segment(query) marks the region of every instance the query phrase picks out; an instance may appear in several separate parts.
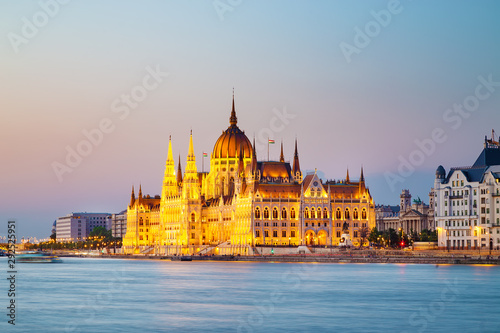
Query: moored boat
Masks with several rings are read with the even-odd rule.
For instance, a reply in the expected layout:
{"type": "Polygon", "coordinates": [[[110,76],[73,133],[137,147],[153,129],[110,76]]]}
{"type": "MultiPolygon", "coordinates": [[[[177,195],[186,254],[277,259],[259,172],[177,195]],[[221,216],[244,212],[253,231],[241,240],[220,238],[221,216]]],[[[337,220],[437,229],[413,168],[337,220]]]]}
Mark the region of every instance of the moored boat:
{"type": "Polygon", "coordinates": [[[16,262],[21,263],[58,263],[63,261],[58,257],[47,253],[41,252],[32,251],[30,252],[26,252],[20,253],[16,255],[16,262]]]}

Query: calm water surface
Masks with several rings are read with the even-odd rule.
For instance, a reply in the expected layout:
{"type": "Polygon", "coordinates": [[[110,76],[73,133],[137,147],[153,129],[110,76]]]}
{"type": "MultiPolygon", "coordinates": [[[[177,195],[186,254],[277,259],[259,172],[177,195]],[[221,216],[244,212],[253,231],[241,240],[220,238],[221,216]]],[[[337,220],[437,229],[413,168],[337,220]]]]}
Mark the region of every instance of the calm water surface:
{"type": "MultiPolygon", "coordinates": [[[[17,285],[17,315],[15,327],[7,324],[7,282],[4,277],[0,283],[3,313],[0,332],[339,332],[500,332],[500,266],[471,266],[364,264],[260,263],[246,262],[181,262],[138,260],[64,258],[63,264],[18,264],[17,285]]],[[[7,263],[1,259],[2,274],[6,277],[7,263]]]]}

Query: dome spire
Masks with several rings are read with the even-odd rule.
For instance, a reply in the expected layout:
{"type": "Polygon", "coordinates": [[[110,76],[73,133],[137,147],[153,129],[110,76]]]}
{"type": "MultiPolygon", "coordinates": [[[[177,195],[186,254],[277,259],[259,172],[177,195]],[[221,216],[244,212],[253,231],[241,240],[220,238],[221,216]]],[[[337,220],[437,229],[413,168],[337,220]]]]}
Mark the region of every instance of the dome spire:
{"type": "Polygon", "coordinates": [[[232,126],[236,126],[237,122],[236,112],[235,111],[234,94],[234,86],[233,88],[232,106],[232,109],[230,119],[230,125],[232,126]]]}
{"type": "Polygon", "coordinates": [[[280,162],[284,163],[283,162],[285,161],[284,157],[283,148],[283,141],[281,141],[281,149],[280,158],[280,162]]]}

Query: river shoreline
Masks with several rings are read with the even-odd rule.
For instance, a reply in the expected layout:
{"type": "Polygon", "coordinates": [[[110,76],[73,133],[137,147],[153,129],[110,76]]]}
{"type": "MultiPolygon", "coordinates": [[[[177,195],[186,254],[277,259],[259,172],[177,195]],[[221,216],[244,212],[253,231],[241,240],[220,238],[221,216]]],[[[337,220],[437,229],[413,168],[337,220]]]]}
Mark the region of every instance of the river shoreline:
{"type": "Polygon", "coordinates": [[[75,257],[117,259],[142,260],[203,261],[238,261],[271,262],[289,262],[334,263],[354,263],[407,264],[463,265],[500,265],[500,258],[497,256],[489,256],[485,255],[481,256],[454,255],[446,255],[448,254],[419,256],[409,255],[400,255],[396,254],[392,255],[341,254],[331,255],[276,255],[254,256],[235,256],[231,255],[207,256],[170,256],[148,255],[127,255],[117,254],[111,255],[105,254],[96,256],[83,254],[59,253],[58,257],[75,257]]]}

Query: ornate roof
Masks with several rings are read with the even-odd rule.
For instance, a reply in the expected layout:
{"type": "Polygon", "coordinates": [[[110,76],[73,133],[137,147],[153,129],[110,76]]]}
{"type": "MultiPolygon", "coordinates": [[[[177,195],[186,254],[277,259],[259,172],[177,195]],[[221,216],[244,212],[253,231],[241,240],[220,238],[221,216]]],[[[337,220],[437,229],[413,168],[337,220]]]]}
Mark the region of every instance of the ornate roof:
{"type": "Polygon", "coordinates": [[[253,149],[250,141],[247,137],[243,131],[241,131],[237,125],[237,119],[235,111],[234,102],[234,94],[233,98],[232,109],[230,119],[230,125],[227,130],[223,132],[216,142],[212,153],[211,158],[237,158],[241,148],[242,153],[243,151],[244,158],[250,158],[253,153],[253,149]]]}

